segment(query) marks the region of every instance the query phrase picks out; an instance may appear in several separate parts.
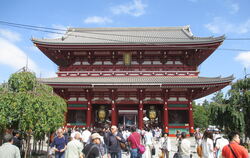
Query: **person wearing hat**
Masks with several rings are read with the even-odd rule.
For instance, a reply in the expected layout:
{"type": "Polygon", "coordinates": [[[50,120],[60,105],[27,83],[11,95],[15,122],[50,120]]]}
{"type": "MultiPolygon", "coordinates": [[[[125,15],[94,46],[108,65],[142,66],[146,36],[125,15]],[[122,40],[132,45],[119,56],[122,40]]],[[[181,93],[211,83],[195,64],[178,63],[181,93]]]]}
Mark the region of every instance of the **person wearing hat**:
{"type": "Polygon", "coordinates": [[[100,156],[100,151],[98,146],[101,142],[101,136],[97,133],[93,133],[91,136],[91,143],[86,145],[83,151],[83,152],[85,156],[85,158],[96,158],[100,156]]]}
{"type": "Polygon", "coordinates": [[[168,133],[163,132],[163,136],[160,140],[160,149],[162,150],[163,156],[165,158],[169,158],[169,154],[171,150],[171,141],[169,137],[168,138],[168,133]]]}

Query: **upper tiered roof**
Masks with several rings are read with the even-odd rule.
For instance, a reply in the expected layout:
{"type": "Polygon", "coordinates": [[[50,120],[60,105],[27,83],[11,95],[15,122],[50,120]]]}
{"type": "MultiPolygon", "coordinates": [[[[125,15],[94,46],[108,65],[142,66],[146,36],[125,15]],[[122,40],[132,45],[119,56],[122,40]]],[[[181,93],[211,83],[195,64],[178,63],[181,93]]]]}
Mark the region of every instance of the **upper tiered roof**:
{"type": "Polygon", "coordinates": [[[189,26],[183,26],[179,27],[140,27],[108,28],[69,28],[66,33],[62,38],[54,39],[41,39],[33,38],[32,41],[37,44],[63,45],[153,45],[176,44],[199,44],[221,42],[224,40],[225,36],[215,37],[195,37],[192,33],[189,26]]]}

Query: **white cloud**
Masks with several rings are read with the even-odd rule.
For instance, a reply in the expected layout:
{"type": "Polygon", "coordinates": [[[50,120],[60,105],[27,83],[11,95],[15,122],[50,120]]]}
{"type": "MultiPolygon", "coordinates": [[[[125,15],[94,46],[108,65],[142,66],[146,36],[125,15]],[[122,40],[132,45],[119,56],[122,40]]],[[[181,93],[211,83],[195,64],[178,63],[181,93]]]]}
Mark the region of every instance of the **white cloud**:
{"type": "Polygon", "coordinates": [[[127,4],[121,5],[116,6],[111,8],[111,10],[113,13],[114,14],[127,14],[137,17],[142,15],[145,14],[145,9],[147,6],[147,5],[142,3],[142,0],[132,0],[134,1],[127,4]]]}
{"type": "Polygon", "coordinates": [[[28,60],[28,68],[32,70],[33,71],[38,72],[38,68],[34,61],[32,59],[28,58],[26,54],[19,48],[7,40],[0,37],[0,64],[6,65],[11,67],[15,70],[18,70],[25,66],[26,66],[27,62],[27,58],[28,60]]]}
{"type": "Polygon", "coordinates": [[[250,67],[250,52],[241,52],[243,53],[239,53],[235,58],[235,60],[241,62],[242,65],[247,68],[250,67]]]}
{"type": "Polygon", "coordinates": [[[50,33],[46,36],[49,36],[46,38],[53,38],[51,39],[60,38],[66,33],[67,27],[62,25],[54,24],[53,23],[52,28],[57,29],[59,30],[53,30],[51,31],[56,33],[50,33]]]}
{"type": "Polygon", "coordinates": [[[212,22],[209,23],[204,25],[207,29],[213,33],[217,34],[228,33],[232,33],[241,34],[248,33],[250,30],[250,19],[249,19],[242,23],[234,24],[227,21],[220,17],[215,17],[212,22]]]}
{"type": "Polygon", "coordinates": [[[4,37],[2,38],[7,38],[9,40],[13,42],[18,41],[22,40],[21,39],[20,34],[17,33],[6,29],[0,29],[0,36],[4,37]]]}
{"type": "Polygon", "coordinates": [[[229,12],[232,14],[234,14],[238,12],[240,8],[239,5],[240,4],[234,3],[233,2],[230,6],[231,11],[229,12]]]}
{"type": "Polygon", "coordinates": [[[84,21],[84,23],[89,24],[91,23],[100,24],[112,23],[113,22],[112,19],[111,19],[107,17],[93,16],[91,17],[87,17],[84,21]]]}

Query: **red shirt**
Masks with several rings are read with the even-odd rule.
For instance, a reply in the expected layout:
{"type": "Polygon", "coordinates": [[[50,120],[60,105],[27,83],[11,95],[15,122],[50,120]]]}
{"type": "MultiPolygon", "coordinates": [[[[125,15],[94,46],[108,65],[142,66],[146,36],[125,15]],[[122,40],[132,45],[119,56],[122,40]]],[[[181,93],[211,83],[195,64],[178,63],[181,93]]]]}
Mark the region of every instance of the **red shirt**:
{"type": "MultiPolygon", "coordinates": [[[[235,142],[231,142],[230,145],[235,154],[237,158],[246,158],[250,157],[248,155],[248,151],[242,146],[235,142]]],[[[226,158],[235,158],[231,150],[227,144],[223,149],[222,152],[222,156],[226,158]]]]}
{"type": "Polygon", "coordinates": [[[130,145],[132,149],[136,149],[138,144],[139,146],[140,144],[140,134],[136,132],[134,132],[128,137],[127,141],[130,142],[130,145]],[[137,142],[137,146],[136,144],[137,142]]]}

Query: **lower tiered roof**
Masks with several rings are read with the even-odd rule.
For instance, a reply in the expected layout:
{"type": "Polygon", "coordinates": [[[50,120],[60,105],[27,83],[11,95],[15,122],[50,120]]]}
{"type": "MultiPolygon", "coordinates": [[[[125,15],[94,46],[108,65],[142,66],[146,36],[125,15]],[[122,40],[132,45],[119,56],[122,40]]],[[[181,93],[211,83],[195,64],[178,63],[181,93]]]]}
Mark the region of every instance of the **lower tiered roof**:
{"type": "Polygon", "coordinates": [[[233,76],[225,77],[226,78],[217,77],[211,78],[207,77],[203,77],[177,76],[127,76],[125,77],[66,77],[44,78],[39,80],[42,82],[51,85],[62,85],[60,86],[67,85],[89,85],[93,87],[94,86],[103,85],[101,86],[109,85],[126,86],[131,85],[129,86],[138,85],[147,85],[172,86],[170,87],[177,86],[193,86],[200,87],[208,86],[212,86],[218,84],[227,84],[231,82],[234,78],[233,76]]]}

